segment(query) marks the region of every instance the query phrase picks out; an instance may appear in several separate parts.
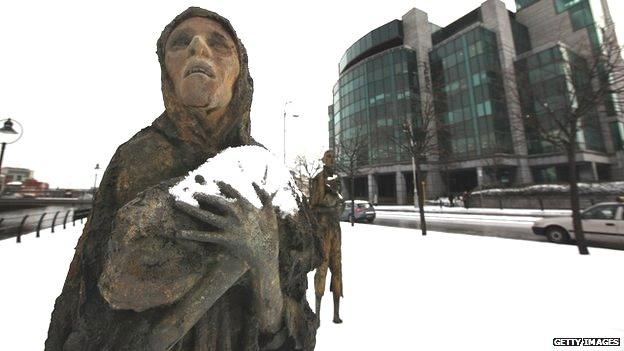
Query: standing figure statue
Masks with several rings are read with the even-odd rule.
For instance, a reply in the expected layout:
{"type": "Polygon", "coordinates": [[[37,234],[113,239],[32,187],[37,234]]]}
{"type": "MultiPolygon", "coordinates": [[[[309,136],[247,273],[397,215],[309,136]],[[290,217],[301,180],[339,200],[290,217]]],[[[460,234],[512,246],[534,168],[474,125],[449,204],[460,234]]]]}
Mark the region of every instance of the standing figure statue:
{"type": "MultiPolygon", "coordinates": [[[[176,17],[163,31],[157,45],[165,110],[155,121],[118,148],[104,174],[88,221],[80,238],[61,294],[56,301],[45,346],[47,351],[110,350],[195,350],[314,350],[317,321],[305,298],[307,274],[321,262],[315,223],[306,204],[292,191],[296,209],[287,216],[280,215],[280,207],[273,202],[276,192],[268,193],[263,187],[272,180],[266,176],[253,186],[252,195],[223,182],[210,183],[194,169],[206,175],[229,172],[209,163],[231,150],[242,149],[250,152],[267,151],[250,137],[250,111],[253,89],[245,49],[228,20],[215,13],[198,8],[189,8],[176,17]],[[193,191],[190,204],[173,195],[172,189],[181,184],[187,190],[216,184],[221,194],[193,191]]],[[[240,173],[240,163],[231,167],[232,174],[240,173]]]]}
{"type": "Polygon", "coordinates": [[[324,153],[323,160],[323,170],[310,181],[310,207],[315,214],[322,231],[322,243],[323,259],[321,264],[317,269],[315,275],[316,313],[320,322],[320,315],[321,301],[324,294],[326,278],[328,267],[331,273],[330,289],[333,293],[334,308],[333,323],[342,323],[339,314],[340,299],[343,295],[341,255],[341,240],[340,217],[346,205],[340,193],[340,181],[334,172],[335,161],[333,152],[329,150],[324,153]]]}

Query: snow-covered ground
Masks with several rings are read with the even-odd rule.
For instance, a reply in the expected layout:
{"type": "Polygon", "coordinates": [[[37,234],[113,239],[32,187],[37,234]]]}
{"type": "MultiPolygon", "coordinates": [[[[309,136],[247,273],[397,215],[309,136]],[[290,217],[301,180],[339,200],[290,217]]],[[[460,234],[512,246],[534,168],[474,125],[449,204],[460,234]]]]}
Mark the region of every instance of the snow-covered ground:
{"type": "MultiPolygon", "coordinates": [[[[624,278],[619,270],[624,261],[624,252],[591,248],[591,256],[579,256],[575,247],[533,242],[430,232],[425,238],[416,230],[356,224],[354,228],[343,222],[343,264],[344,298],[341,305],[342,325],[331,323],[332,299],[328,290],[323,301],[322,324],[317,335],[317,350],[553,350],[552,337],[624,337],[624,306],[621,302],[624,291],[624,278]]],[[[42,350],[54,301],[60,290],[81,229],[78,225],[53,234],[43,230],[41,238],[35,240],[34,235],[24,236],[20,246],[12,240],[0,241],[0,278],[3,283],[0,289],[0,350],[42,350]]],[[[313,308],[314,298],[311,272],[308,298],[313,308]]]]}
{"type": "Polygon", "coordinates": [[[36,238],[34,233],[22,236],[22,243],[17,244],[13,238],[0,241],[0,300],[0,350],[13,350],[18,351],[43,350],[43,344],[47,336],[47,331],[55,299],[60,293],[74,252],[74,248],[84,225],[76,221],[76,226],[69,225],[65,231],[60,225],[56,228],[55,233],[51,233],[51,229],[41,230],[41,238],[36,238]]]}
{"type": "MultiPolygon", "coordinates": [[[[472,192],[472,195],[484,194],[485,195],[514,195],[549,194],[562,194],[569,193],[569,185],[565,184],[539,184],[518,188],[500,188],[477,191],[472,192]]],[[[615,195],[614,196],[624,194],[624,181],[620,181],[616,182],[584,183],[578,183],[579,193],[582,194],[598,194],[615,195]]]]}

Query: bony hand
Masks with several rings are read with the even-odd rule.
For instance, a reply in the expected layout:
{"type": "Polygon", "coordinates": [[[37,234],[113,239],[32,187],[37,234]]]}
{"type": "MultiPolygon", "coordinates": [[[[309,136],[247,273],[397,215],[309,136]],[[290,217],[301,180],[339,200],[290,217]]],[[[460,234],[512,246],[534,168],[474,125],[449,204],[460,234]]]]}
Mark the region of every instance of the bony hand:
{"type": "Polygon", "coordinates": [[[276,333],[281,328],[283,303],[279,277],[279,234],[277,214],[271,203],[275,194],[270,195],[253,182],[253,186],[262,204],[262,208],[258,209],[253,205],[234,188],[223,182],[217,182],[222,195],[231,200],[219,196],[195,193],[194,198],[199,202],[199,208],[180,201],[175,201],[176,208],[190,216],[208,225],[212,229],[206,230],[181,230],[176,232],[176,237],[188,240],[211,243],[223,246],[234,255],[247,262],[250,267],[252,289],[253,289],[256,308],[259,314],[260,327],[263,332],[276,333]]]}

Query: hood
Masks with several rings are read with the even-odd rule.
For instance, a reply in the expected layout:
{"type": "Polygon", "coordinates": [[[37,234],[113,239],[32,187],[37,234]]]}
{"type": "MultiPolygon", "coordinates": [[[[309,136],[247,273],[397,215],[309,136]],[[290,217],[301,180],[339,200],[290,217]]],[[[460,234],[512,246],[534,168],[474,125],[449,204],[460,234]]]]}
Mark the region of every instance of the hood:
{"type": "Polygon", "coordinates": [[[191,7],[178,15],[166,26],[157,42],[157,53],[161,69],[161,80],[164,103],[166,112],[153,123],[155,127],[164,131],[172,137],[183,140],[192,144],[211,145],[220,149],[230,146],[246,145],[255,143],[250,135],[250,113],[253,91],[253,82],[248,69],[248,60],[246,50],[229,21],[218,14],[198,7],[191,7]],[[219,124],[218,129],[205,131],[198,121],[206,112],[202,110],[182,105],[176,98],[173,83],[169,77],[165,64],[165,45],[170,34],[182,21],[193,17],[204,17],[218,22],[231,36],[237,48],[240,69],[238,78],[235,84],[232,99],[223,117],[224,123],[219,124]]]}

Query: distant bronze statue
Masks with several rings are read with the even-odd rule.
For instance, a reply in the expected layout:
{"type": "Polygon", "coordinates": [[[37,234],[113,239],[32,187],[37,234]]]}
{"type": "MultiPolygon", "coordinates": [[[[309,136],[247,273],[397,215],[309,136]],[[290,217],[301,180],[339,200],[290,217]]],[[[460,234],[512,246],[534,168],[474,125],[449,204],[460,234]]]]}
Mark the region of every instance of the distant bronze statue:
{"type": "MultiPolygon", "coordinates": [[[[92,213],[79,240],[61,295],[57,298],[45,346],[48,351],[99,350],[314,350],[317,321],[306,300],[307,273],[320,263],[320,256],[314,223],[303,201],[297,213],[283,217],[271,202],[273,196],[254,183],[255,190],[263,206],[256,208],[235,189],[226,183],[217,183],[222,196],[195,193],[198,207],[177,200],[168,192],[173,184],[227,148],[258,144],[250,136],[250,110],[253,88],[248,68],[246,51],[228,20],[215,13],[198,8],[188,8],[165,27],[157,44],[165,109],[161,116],[118,148],[103,176],[92,213]]],[[[194,180],[201,184],[206,181],[197,175],[194,180]]]]}
{"type": "Polygon", "coordinates": [[[342,323],[339,314],[340,299],[343,295],[342,285],[341,256],[341,231],[339,221],[345,206],[344,201],[340,193],[340,181],[334,172],[335,161],[333,151],[326,151],[323,157],[324,166],[322,171],[310,181],[310,206],[315,214],[321,228],[323,237],[322,242],[323,260],[320,266],[315,272],[316,314],[320,321],[321,301],[324,293],[328,267],[331,273],[330,289],[333,293],[334,308],[333,323],[342,323]]]}

